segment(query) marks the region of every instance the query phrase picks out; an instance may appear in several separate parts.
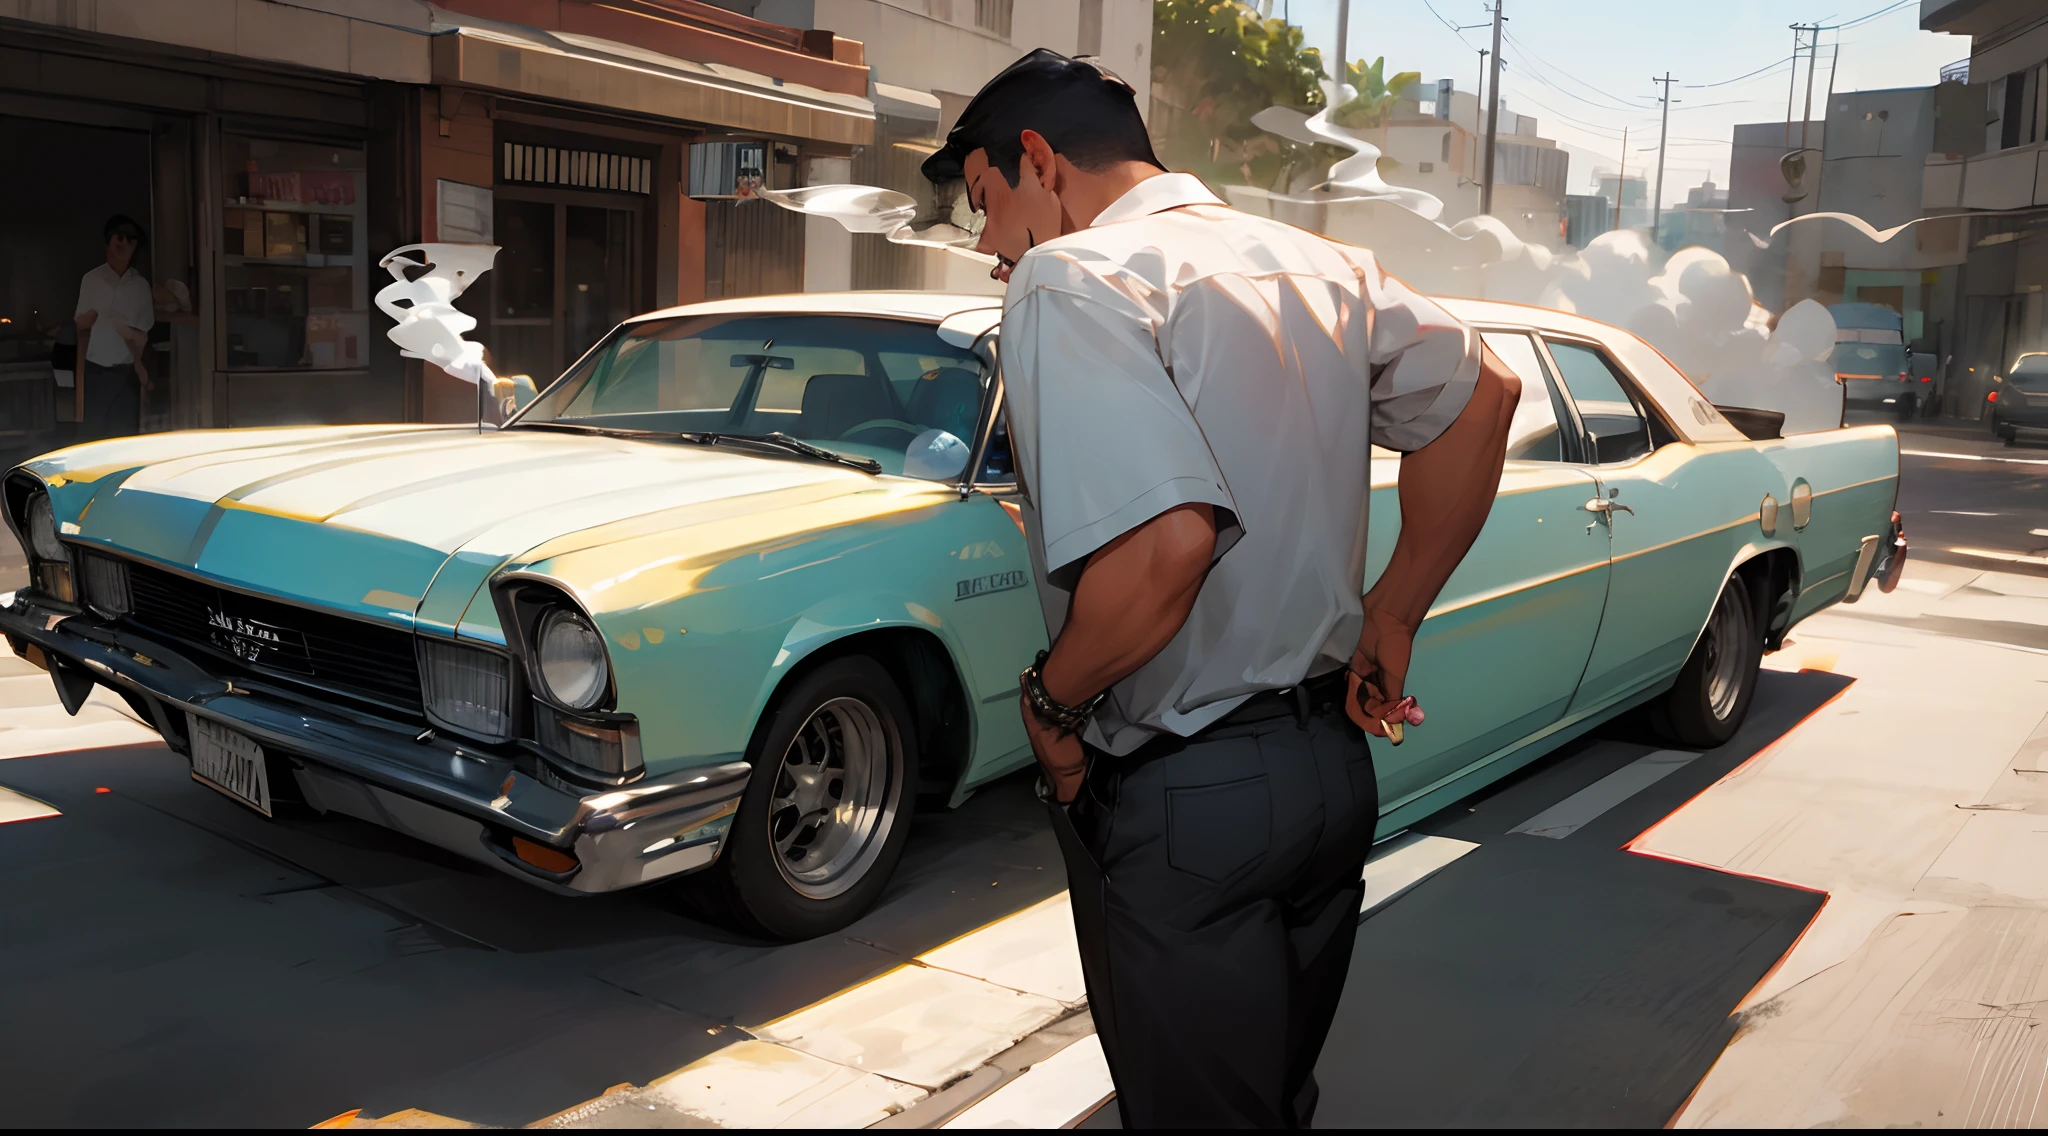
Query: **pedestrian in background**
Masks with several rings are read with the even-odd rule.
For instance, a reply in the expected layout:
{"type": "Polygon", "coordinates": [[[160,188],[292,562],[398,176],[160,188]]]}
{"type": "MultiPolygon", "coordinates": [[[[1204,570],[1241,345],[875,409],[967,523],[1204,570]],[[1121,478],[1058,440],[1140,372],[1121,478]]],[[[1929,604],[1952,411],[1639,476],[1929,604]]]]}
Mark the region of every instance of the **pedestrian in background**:
{"type": "Polygon", "coordinates": [[[1483,525],[1496,494],[1519,383],[1457,319],[1381,271],[1369,252],[1227,208],[1194,177],[1160,168],[1128,84],[1097,66],[1040,49],[1015,63],[977,93],[923,172],[936,184],[962,182],[1007,289],[1002,329],[1007,406],[1030,550],[1053,645],[1021,676],[1023,712],[1067,868],[1086,983],[1125,1126],[1309,1126],[1318,1096],[1313,1072],[1347,975],[1379,803],[1367,735],[1394,741],[1424,717],[1402,690],[1418,625],[1483,525]],[[1384,575],[1362,598],[1371,444],[1406,451],[1398,488],[1404,524],[1384,575]]]}
{"type": "Polygon", "coordinates": [[[88,438],[118,437],[140,432],[141,395],[154,387],[145,362],[148,333],[156,322],[152,288],[132,263],[145,238],[142,228],[128,216],[114,215],[103,226],[105,261],[82,277],[75,313],[75,323],[86,343],[80,352],[76,380],[83,384],[84,432],[88,438]]]}

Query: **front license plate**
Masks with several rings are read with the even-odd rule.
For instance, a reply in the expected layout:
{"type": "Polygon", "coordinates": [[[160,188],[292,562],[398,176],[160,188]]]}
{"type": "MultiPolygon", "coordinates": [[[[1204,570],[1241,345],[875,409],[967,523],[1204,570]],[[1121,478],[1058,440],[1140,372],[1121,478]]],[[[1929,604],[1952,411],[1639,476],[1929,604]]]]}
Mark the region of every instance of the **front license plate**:
{"type": "Polygon", "coordinates": [[[191,741],[193,778],[253,808],[267,816],[271,815],[271,797],[262,747],[249,738],[207,719],[188,714],[189,734],[191,741]]]}

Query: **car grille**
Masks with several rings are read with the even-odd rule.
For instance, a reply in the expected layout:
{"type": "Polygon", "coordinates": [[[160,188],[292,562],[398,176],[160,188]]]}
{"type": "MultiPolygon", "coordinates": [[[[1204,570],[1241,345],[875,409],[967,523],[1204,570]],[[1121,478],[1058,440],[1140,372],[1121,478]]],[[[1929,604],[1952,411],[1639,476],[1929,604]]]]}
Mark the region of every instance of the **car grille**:
{"type": "Polygon", "coordinates": [[[330,694],[337,694],[416,717],[423,717],[419,672],[412,633],[330,613],[228,591],[132,561],[128,563],[133,609],[126,622],[203,651],[233,672],[260,676],[330,694]]]}

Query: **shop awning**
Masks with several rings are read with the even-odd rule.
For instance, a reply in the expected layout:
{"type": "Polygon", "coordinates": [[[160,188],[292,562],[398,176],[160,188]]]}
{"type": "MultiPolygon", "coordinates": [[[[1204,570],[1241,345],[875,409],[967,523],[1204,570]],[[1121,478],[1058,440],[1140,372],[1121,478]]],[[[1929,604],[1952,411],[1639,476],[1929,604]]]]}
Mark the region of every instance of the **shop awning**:
{"type": "Polygon", "coordinates": [[[435,9],[432,61],[433,82],[473,87],[707,125],[727,130],[848,145],[864,145],[872,142],[875,110],[868,99],[799,85],[727,65],[685,60],[602,39],[481,20],[435,9]]]}

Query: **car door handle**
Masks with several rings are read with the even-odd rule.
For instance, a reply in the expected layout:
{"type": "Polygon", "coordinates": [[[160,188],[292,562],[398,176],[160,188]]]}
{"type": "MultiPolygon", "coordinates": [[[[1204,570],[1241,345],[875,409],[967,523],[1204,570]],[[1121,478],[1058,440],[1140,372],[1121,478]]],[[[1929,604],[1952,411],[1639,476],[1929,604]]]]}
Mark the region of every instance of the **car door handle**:
{"type": "Polygon", "coordinates": [[[1586,510],[1607,516],[1611,519],[1612,512],[1624,512],[1634,515],[1632,508],[1624,504],[1596,497],[1588,501],[1584,506],[1586,510]]]}

